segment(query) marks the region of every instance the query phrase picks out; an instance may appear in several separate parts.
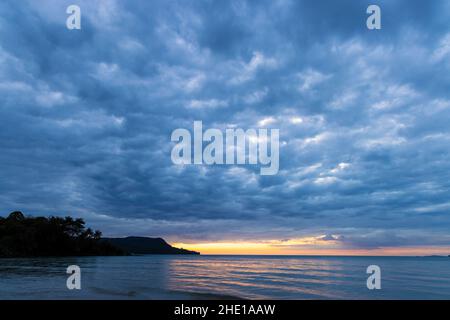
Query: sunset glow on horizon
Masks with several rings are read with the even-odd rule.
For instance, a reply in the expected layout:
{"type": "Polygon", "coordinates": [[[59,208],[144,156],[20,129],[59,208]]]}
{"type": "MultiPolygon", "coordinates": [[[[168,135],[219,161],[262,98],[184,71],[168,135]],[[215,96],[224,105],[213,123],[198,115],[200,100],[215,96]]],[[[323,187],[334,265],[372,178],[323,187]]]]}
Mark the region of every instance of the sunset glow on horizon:
{"type": "Polygon", "coordinates": [[[190,243],[176,242],[171,244],[176,247],[199,252],[202,254],[221,255],[305,255],[322,256],[326,255],[347,256],[417,256],[446,255],[450,255],[450,247],[440,246],[433,246],[429,247],[423,246],[397,247],[383,247],[370,249],[350,248],[345,248],[338,241],[322,240],[313,237],[284,241],[275,240],[259,241],[231,241],[190,243]]]}

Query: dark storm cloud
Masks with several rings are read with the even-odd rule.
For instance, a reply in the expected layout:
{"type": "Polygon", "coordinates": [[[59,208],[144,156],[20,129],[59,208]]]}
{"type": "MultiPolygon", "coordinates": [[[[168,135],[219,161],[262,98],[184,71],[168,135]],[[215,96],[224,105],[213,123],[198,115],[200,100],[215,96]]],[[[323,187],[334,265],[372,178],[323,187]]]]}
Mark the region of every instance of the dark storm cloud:
{"type": "Polygon", "coordinates": [[[327,234],[324,240],[336,239],[346,245],[367,248],[424,244],[446,245],[450,222],[449,180],[450,61],[449,5],[444,1],[425,2],[381,1],[383,29],[370,32],[365,26],[367,2],[363,1],[156,1],[78,1],[82,11],[82,31],[65,29],[65,10],[71,1],[3,1],[0,5],[0,85],[1,97],[0,162],[2,169],[0,196],[2,213],[20,209],[30,214],[64,214],[81,215],[109,234],[160,235],[175,239],[275,239],[327,234]],[[281,133],[280,172],[275,176],[260,176],[257,167],[176,167],[170,161],[170,134],[176,127],[191,128],[194,120],[202,120],[205,127],[279,128],[281,133]]]}

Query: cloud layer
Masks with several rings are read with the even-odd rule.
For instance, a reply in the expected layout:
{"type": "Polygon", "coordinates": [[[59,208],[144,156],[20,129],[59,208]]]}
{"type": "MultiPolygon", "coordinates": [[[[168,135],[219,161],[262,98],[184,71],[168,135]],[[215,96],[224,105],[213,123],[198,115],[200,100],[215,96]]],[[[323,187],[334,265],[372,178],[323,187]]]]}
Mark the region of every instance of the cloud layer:
{"type": "Polygon", "coordinates": [[[291,239],[313,236],[339,243],[344,248],[372,248],[406,246],[450,246],[450,156],[450,33],[448,26],[450,7],[446,1],[411,3],[407,1],[378,1],[382,11],[382,30],[370,32],[365,25],[367,1],[172,1],[77,1],[82,11],[82,30],[68,30],[65,26],[67,1],[6,1],[1,2],[0,37],[0,164],[3,172],[0,181],[0,211],[5,214],[17,208],[31,214],[77,215],[83,217],[109,235],[156,235],[184,241],[291,239]],[[242,166],[174,166],[170,159],[170,133],[177,128],[191,128],[194,120],[202,120],[205,127],[280,128],[280,174],[273,176],[260,176],[257,168],[242,166]]]}

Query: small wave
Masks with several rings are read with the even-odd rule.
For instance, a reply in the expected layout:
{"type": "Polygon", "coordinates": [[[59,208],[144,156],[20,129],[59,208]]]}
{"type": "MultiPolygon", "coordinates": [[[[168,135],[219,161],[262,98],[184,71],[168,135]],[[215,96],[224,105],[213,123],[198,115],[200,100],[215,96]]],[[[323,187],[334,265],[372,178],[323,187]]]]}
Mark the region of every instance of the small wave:
{"type": "Polygon", "coordinates": [[[189,297],[191,297],[187,299],[202,300],[245,300],[242,298],[237,296],[218,294],[214,293],[198,292],[189,291],[177,290],[169,290],[169,292],[171,292],[177,295],[185,295],[189,297]]]}
{"type": "Polygon", "coordinates": [[[126,291],[122,291],[109,289],[94,287],[90,287],[92,288],[88,288],[96,294],[104,295],[109,296],[125,297],[134,298],[138,295],[138,292],[133,290],[126,291]]]}

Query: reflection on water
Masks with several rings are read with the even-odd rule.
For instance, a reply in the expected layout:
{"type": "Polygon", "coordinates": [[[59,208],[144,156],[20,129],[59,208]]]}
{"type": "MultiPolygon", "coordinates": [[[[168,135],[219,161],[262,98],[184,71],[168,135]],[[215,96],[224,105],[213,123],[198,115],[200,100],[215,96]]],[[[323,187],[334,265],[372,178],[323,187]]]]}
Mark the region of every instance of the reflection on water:
{"type": "Polygon", "coordinates": [[[250,299],[412,299],[450,299],[450,258],[378,257],[278,257],[254,256],[155,256],[107,257],[44,258],[22,259],[0,259],[0,299],[194,299],[225,298],[232,297],[250,299]],[[66,267],[74,264],[80,266],[82,271],[82,290],[69,291],[66,287],[66,267]],[[368,290],[366,286],[366,267],[372,264],[380,265],[382,272],[382,290],[368,290]]]}
{"type": "Polygon", "coordinates": [[[231,259],[225,257],[213,259],[215,261],[205,260],[201,261],[193,260],[173,260],[170,265],[172,276],[168,285],[183,290],[200,290],[207,292],[225,293],[229,295],[254,299],[262,299],[275,297],[284,299],[295,298],[333,298],[333,293],[321,289],[324,285],[330,289],[333,285],[342,283],[341,277],[345,276],[341,262],[337,260],[331,260],[279,258],[239,258],[231,259]]]}

